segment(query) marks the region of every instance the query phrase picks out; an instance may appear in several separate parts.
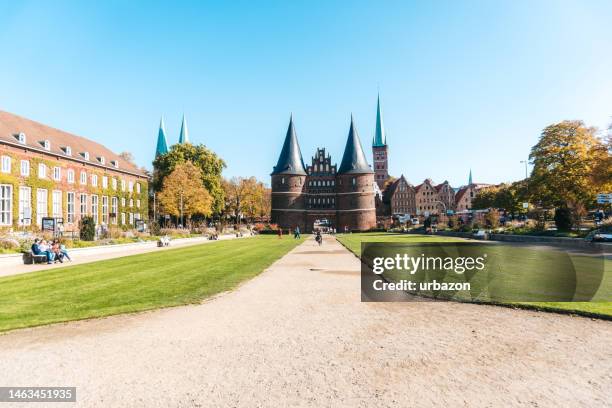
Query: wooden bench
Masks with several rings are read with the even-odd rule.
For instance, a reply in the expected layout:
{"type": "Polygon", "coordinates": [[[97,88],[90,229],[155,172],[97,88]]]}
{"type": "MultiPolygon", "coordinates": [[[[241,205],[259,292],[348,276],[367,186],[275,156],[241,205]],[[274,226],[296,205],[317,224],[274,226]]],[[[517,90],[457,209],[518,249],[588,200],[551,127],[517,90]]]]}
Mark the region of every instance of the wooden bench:
{"type": "Polygon", "coordinates": [[[45,263],[47,262],[47,256],[44,254],[33,255],[32,251],[28,251],[23,253],[23,260],[24,264],[28,264],[45,263]]]}

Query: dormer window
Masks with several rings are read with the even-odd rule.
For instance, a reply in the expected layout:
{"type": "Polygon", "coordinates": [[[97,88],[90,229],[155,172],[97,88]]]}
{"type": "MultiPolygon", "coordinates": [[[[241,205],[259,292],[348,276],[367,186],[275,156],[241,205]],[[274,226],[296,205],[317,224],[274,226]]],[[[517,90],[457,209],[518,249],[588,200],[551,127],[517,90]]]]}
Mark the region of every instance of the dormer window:
{"type": "Polygon", "coordinates": [[[85,160],[89,160],[89,154],[88,152],[84,152],[80,154],[82,155],[82,156],[85,160]]]}
{"type": "Polygon", "coordinates": [[[43,146],[45,150],[50,151],[51,149],[51,144],[49,140],[44,140],[43,142],[43,146]]]}
{"type": "Polygon", "coordinates": [[[103,165],[105,164],[105,158],[102,156],[101,156],[97,158],[99,162],[103,165]]]}
{"type": "Polygon", "coordinates": [[[111,163],[113,167],[118,168],[119,168],[119,162],[116,160],[112,160],[111,163]]]}
{"type": "Polygon", "coordinates": [[[64,151],[67,156],[71,156],[72,155],[72,151],[70,146],[67,146],[63,148],[64,151]]]}
{"type": "Polygon", "coordinates": [[[18,142],[22,144],[26,144],[26,134],[22,132],[20,132],[17,136],[17,138],[18,142]]]}

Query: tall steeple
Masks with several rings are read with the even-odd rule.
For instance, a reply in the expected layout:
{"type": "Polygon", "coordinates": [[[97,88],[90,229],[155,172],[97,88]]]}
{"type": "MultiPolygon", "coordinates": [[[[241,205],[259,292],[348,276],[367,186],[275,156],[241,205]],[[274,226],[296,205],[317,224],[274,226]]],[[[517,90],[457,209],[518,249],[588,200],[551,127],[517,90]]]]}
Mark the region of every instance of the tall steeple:
{"type": "Polygon", "coordinates": [[[181,144],[190,143],[189,136],[185,115],[183,113],[182,123],[178,143],[181,144]]]}
{"type": "Polygon", "coordinates": [[[353,116],[351,114],[351,120],[349,132],[343,156],[340,167],[338,170],[338,174],[347,173],[353,173],[358,174],[369,173],[373,173],[372,169],[369,166],[364,153],[356,128],[355,128],[353,116]]]}
{"type": "Polygon", "coordinates": [[[285,139],[277,164],[273,170],[272,175],[279,174],[306,175],[305,167],[303,161],[299,145],[294,126],[293,120],[291,115],[289,124],[285,139]]]}
{"type": "Polygon", "coordinates": [[[168,148],[166,134],[164,120],[162,115],[160,121],[156,149],[155,157],[157,158],[159,156],[168,152],[168,148]]]}
{"type": "Polygon", "coordinates": [[[372,147],[381,147],[386,146],[386,136],[384,128],[380,102],[380,95],[378,95],[377,102],[377,110],[376,123],[375,134],[373,140],[372,147]]]}
{"type": "Polygon", "coordinates": [[[468,185],[472,185],[473,184],[472,175],[472,171],[470,168],[468,183],[468,185]]]}

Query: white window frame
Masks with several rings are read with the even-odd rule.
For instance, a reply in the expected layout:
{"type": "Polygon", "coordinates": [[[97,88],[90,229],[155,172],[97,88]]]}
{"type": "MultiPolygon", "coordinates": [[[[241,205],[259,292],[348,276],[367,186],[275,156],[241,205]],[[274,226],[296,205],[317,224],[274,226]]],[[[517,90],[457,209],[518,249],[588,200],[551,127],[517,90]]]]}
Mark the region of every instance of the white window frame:
{"type": "Polygon", "coordinates": [[[47,166],[43,163],[39,163],[38,168],[38,178],[43,179],[47,178],[46,177],[47,170],[47,166]]]}
{"type": "Polygon", "coordinates": [[[7,226],[11,226],[13,221],[12,220],[13,210],[12,206],[13,198],[13,185],[9,184],[0,184],[0,225],[7,226]]]}
{"type": "Polygon", "coordinates": [[[102,214],[102,223],[108,225],[109,221],[108,216],[108,196],[102,196],[102,202],[101,206],[102,214]]]}
{"type": "Polygon", "coordinates": [[[21,176],[27,177],[30,176],[30,164],[29,160],[21,160],[20,163],[20,172],[21,176]]]}
{"type": "Polygon", "coordinates": [[[91,195],[91,215],[93,218],[94,222],[97,226],[98,223],[99,209],[99,204],[98,195],[91,195]]]}
{"type": "Polygon", "coordinates": [[[5,155],[1,156],[1,171],[4,173],[11,173],[11,157],[9,156],[3,156],[5,155]]]}
{"type": "Polygon", "coordinates": [[[42,218],[49,216],[48,215],[48,189],[37,189],[36,209],[37,217],[37,225],[41,226],[42,218]],[[44,201],[40,199],[44,197],[44,201]]]}
{"type": "Polygon", "coordinates": [[[83,185],[87,185],[87,175],[86,171],[81,171],[80,174],[80,184],[83,185]]]}
{"type": "Polygon", "coordinates": [[[140,183],[136,183],[136,191],[139,195],[141,192],[141,185],[140,183]]]}
{"type": "Polygon", "coordinates": [[[76,197],[74,192],[67,192],[67,196],[66,194],[67,200],[67,212],[66,217],[67,219],[67,223],[73,223],[75,220],[75,203],[76,205],[75,199],[76,197]]]}
{"type": "Polygon", "coordinates": [[[125,212],[122,212],[121,215],[121,225],[125,225],[125,219],[126,221],[125,212]]]}
{"type": "Polygon", "coordinates": [[[106,176],[102,176],[102,188],[106,189],[107,187],[108,189],[108,177],[106,176]]]}
{"type": "Polygon", "coordinates": [[[62,191],[60,190],[53,190],[52,193],[52,216],[55,218],[62,218],[62,191]]]}
{"type": "Polygon", "coordinates": [[[80,193],[79,198],[80,204],[79,202],[80,218],[82,218],[88,215],[87,194],[83,193],[80,193]]]}
{"type": "Polygon", "coordinates": [[[113,190],[117,190],[117,179],[113,177],[111,182],[112,188],[113,190]]]}
{"type": "Polygon", "coordinates": [[[118,198],[114,196],[111,199],[111,213],[115,214],[114,215],[111,219],[113,224],[117,224],[118,216],[118,198]]]}
{"type": "Polygon", "coordinates": [[[91,184],[93,187],[97,187],[98,183],[98,176],[96,174],[92,174],[91,177],[91,184]]]}
{"type": "Polygon", "coordinates": [[[57,166],[56,165],[53,169],[53,179],[56,181],[61,181],[61,168],[57,166]]]}
{"type": "Polygon", "coordinates": [[[67,182],[71,184],[74,184],[75,180],[75,171],[72,169],[68,169],[67,172],[67,182]]]}
{"type": "Polygon", "coordinates": [[[22,226],[27,226],[31,225],[31,218],[25,218],[26,215],[32,216],[32,191],[31,187],[25,186],[20,186],[19,191],[19,218],[18,223],[22,226]],[[30,214],[26,214],[26,208],[29,208],[29,213],[30,214]]]}

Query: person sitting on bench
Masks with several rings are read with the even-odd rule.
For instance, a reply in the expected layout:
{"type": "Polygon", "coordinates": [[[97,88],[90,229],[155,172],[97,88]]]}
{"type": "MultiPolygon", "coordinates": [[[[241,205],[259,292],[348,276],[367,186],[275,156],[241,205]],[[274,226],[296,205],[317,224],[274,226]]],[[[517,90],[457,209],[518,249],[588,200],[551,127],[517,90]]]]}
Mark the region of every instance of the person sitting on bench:
{"type": "Polygon", "coordinates": [[[31,250],[33,255],[45,255],[47,259],[47,264],[51,264],[52,263],[53,255],[48,249],[47,247],[41,247],[40,243],[42,242],[38,239],[35,239],[33,244],[32,245],[31,250]]]}

